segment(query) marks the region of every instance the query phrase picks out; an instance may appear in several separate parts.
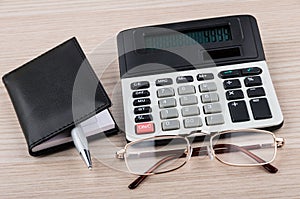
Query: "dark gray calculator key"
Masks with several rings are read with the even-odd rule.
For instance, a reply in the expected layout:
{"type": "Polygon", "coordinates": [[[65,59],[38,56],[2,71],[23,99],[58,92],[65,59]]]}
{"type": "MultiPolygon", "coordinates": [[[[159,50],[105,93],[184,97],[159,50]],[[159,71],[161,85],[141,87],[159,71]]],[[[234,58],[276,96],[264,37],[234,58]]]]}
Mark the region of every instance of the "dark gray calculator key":
{"type": "Polygon", "coordinates": [[[180,128],[180,125],[179,120],[166,120],[168,121],[164,121],[160,124],[162,125],[162,130],[165,131],[171,130],[175,130],[180,128]]]}
{"type": "Polygon", "coordinates": [[[135,117],[135,122],[138,123],[152,121],[152,116],[150,115],[139,115],[135,117]]]}
{"type": "Polygon", "coordinates": [[[151,107],[147,106],[143,107],[138,107],[134,109],[134,114],[138,114],[149,113],[152,111],[151,107]]]}
{"type": "Polygon", "coordinates": [[[252,110],[253,116],[255,120],[265,119],[272,118],[272,116],[267,99],[265,98],[261,98],[257,99],[254,99],[250,100],[250,105],[252,110]]]}
{"type": "Polygon", "coordinates": [[[226,92],[226,99],[229,100],[243,99],[244,97],[243,91],[241,90],[230,90],[226,92]]]}
{"type": "Polygon", "coordinates": [[[228,107],[230,112],[232,122],[241,122],[248,121],[250,120],[248,112],[245,101],[236,101],[228,103],[228,107]]]}
{"type": "Polygon", "coordinates": [[[139,90],[141,91],[137,91],[133,92],[132,97],[135,98],[145,97],[150,96],[150,92],[146,90],[139,90]]]}
{"type": "Polygon", "coordinates": [[[250,77],[246,77],[244,81],[246,87],[257,86],[258,86],[262,85],[262,81],[260,76],[252,76],[250,77]]]}
{"type": "Polygon", "coordinates": [[[164,108],[175,107],[176,105],[176,99],[172,98],[165,98],[167,99],[163,99],[158,101],[159,107],[160,108],[164,108]]]}
{"type": "Polygon", "coordinates": [[[214,77],[213,73],[201,73],[203,74],[198,74],[197,77],[198,82],[199,81],[210,80],[214,79],[214,77]]]}
{"type": "Polygon", "coordinates": [[[155,83],[156,83],[156,86],[162,86],[169,85],[173,84],[173,80],[170,78],[164,78],[160,79],[157,79],[155,83]]]}
{"type": "Polygon", "coordinates": [[[249,88],[247,91],[248,97],[256,97],[265,96],[265,92],[263,87],[256,87],[252,88],[249,88]]]}
{"type": "Polygon", "coordinates": [[[131,83],[131,88],[132,90],[145,89],[150,87],[150,85],[148,81],[138,81],[140,82],[135,82],[131,83]]]}
{"type": "Polygon", "coordinates": [[[223,79],[230,78],[238,77],[242,74],[240,74],[240,70],[229,70],[225,71],[221,71],[218,75],[219,77],[223,79]]]}
{"type": "Polygon", "coordinates": [[[133,101],[133,105],[136,106],[146,105],[151,104],[151,100],[148,98],[140,98],[142,99],[137,99],[133,101]]]}
{"type": "Polygon", "coordinates": [[[257,67],[248,67],[250,68],[245,68],[241,70],[242,75],[245,76],[254,75],[258,75],[262,73],[262,69],[261,69],[257,67]]]}
{"type": "Polygon", "coordinates": [[[241,84],[239,80],[237,79],[230,79],[232,80],[227,80],[223,82],[224,89],[227,89],[225,90],[230,89],[241,88],[241,84]]]}
{"type": "Polygon", "coordinates": [[[194,81],[193,76],[180,76],[176,78],[176,82],[178,83],[182,83],[193,82],[194,81]]]}

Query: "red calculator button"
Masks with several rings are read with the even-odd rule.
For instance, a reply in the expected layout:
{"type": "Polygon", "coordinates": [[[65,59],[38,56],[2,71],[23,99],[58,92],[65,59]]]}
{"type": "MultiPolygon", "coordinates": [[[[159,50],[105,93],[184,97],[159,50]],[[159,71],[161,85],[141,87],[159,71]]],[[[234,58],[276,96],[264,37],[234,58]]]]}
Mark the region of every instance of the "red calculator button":
{"type": "Polygon", "coordinates": [[[150,122],[146,123],[142,123],[138,124],[134,127],[136,127],[136,134],[142,134],[153,133],[154,131],[154,124],[150,122]]]}

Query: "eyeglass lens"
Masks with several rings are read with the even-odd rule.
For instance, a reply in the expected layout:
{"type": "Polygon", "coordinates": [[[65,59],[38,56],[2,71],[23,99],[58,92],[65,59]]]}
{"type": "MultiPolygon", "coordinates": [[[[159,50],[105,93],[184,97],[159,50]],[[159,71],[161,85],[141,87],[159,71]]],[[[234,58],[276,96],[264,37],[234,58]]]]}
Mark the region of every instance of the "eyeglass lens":
{"type": "Polygon", "coordinates": [[[188,142],[185,138],[179,137],[165,138],[167,137],[157,137],[155,138],[151,138],[144,140],[128,145],[125,156],[128,169],[135,174],[142,175],[146,175],[166,172],[181,167],[187,161],[188,157],[189,150],[188,146],[189,146],[188,142]]]}
{"type": "Polygon", "coordinates": [[[249,131],[245,130],[245,131],[234,132],[230,132],[222,134],[212,137],[212,146],[215,152],[216,158],[225,163],[239,166],[248,165],[258,165],[265,164],[271,162],[274,158],[276,151],[275,141],[273,135],[269,133],[262,131],[249,131]]]}

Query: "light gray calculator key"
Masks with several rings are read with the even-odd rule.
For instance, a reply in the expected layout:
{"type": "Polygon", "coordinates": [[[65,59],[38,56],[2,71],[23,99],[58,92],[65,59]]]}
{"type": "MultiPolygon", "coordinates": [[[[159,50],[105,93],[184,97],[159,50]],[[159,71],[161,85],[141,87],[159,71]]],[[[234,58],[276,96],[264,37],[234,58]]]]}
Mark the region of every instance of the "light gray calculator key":
{"type": "Polygon", "coordinates": [[[169,120],[167,121],[163,121],[162,124],[162,130],[166,131],[171,130],[175,130],[180,128],[180,125],[179,120],[169,120]]]}
{"type": "Polygon", "coordinates": [[[175,93],[173,88],[169,87],[170,88],[162,88],[157,90],[157,95],[159,98],[164,97],[169,97],[174,96],[175,93]]]}
{"type": "Polygon", "coordinates": [[[181,111],[182,112],[182,116],[186,117],[187,116],[191,116],[198,115],[200,114],[200,110],[199,110],[198,106],[189,106],[187,107],[183,107],[181,111]]]}
{"type": "Polygon", "coordinates": [[[201,127],[202,125],[202,121],[200,117],[194,117],[190,118],[184,119],[184,127],[187,128],[201,127]]]}
{"type": "Polygon", "coordinates": [[[219,101],[219,97],[217,93],[207,93],[202,95],[201,94],[201,99],[202,103],[208,103],[215,102],[219,101]]]}
{"type": "Polygon", "coordinates": [[[190,95],[188,96],[184,96],[179,98],[180,103],[182,106],[189,105],[197,104],[198,102],[197,97],[194,95],[190,95]]]}
{"type": "Polygon", "coordinates": [[[208,83],[203,83],[199,85],[199,88],[200,92],[204,92],[215,91],[217,90],[216,84],[213,82],[206,82],[208,83]]]}
{"type": "Polygon", "coordinates": [[[173,98],[167,98],[165,99],[159,100],[158,103],[160,108],[164,108],[175,107],[176,105],[176,100],[173,98]]]}
{"type": "Polygon", "coordinates": [[[160,115],[161,119],[165,119],[176,118],[179,116],[178,113],[177,109],[176,108],[172,108],[170,109],[164,109],[160,111],[160,115]]]}
{"type": "Polygon", "coordinates": [[[212,104],[208,104],[203,106],[204,112],[205,114],[218,113],[222,112],[221,105],[220,103],[214,103],[212,104]]]}
{"type": "Polygon", "coordinates": [[[184,85],[186,86],[182,86],[178,87],[178,94],[181,95],[191,94],[195,93],[195,87],[192,85],[184,85]]]}
{"type": "Polygon", "coordinates": [[[219,125],[224,123],[224,118],[222,114],[217,114],[215,115],[210,115],[205,118],[206,120],[206,124],[209,126],[215,125],[219,125]]]}

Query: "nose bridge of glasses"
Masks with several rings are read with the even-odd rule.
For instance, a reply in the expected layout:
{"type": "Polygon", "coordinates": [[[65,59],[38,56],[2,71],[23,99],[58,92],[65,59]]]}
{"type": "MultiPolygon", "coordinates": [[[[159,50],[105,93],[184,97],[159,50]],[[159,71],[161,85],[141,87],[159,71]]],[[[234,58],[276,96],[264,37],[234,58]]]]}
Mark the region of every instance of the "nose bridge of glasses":
{"type": "Polygon", "coordinates": [[[207,152],[210,159],[211,160],[215,159],[214,158],[214,152],[210,145],[209,145],[205,148],[207,148],[207,152]]]}

